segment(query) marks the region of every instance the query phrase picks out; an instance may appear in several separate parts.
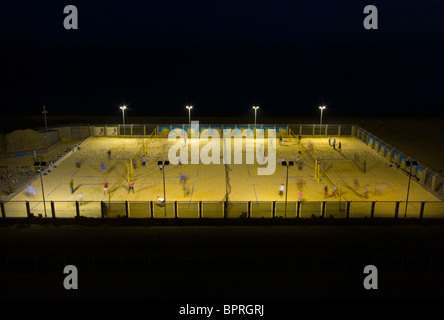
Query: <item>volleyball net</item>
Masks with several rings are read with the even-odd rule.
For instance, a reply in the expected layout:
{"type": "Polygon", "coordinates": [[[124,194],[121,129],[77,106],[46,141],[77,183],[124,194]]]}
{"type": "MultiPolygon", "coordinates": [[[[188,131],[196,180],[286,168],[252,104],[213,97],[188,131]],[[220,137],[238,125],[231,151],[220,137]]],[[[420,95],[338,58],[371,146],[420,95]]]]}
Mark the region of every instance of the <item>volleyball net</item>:
{"type": "Polygon", "coordinates": [[[320,161],[315,158],[312,154],[309,149],[306,148],[296,135],[290,128],[289,133],[291,138],[298,142],[300,146],[300,150],[304,153],[302,154],[305,155],[309,158],[310,162],[314,164],[314,178],[319,184],[322,180],[329,185],[337,196],[341,196],[341,191],[339,187],[333,180],[326,172],[323,168],[320,161]]]}

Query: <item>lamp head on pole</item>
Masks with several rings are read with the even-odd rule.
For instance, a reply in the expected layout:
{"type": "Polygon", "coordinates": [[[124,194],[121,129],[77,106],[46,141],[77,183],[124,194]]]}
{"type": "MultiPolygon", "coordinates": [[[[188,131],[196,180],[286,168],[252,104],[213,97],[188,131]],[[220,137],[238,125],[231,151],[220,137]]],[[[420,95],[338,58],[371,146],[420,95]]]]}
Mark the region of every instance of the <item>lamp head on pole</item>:
{"type": "Polygon", "coordinates": [[[194,107],[192,106],[186,106],[187,109],[190,110],[194,107]]]}
{"type": "Polygon", "coordinates": [[[252,108],[255,110],[259,109],[259,106],[253,106],[252,108]]]}
{"type": "Polygon", "coordinates": [[[125,106],[121,106],[120,109],[125,110],[128,108],[124,105],[125,106]]]}
{"type": "Polygon", "coordinates": [[[322,112],[325,108],[326,110],[326,106],[319,106],[319,108],[322,112]]]}

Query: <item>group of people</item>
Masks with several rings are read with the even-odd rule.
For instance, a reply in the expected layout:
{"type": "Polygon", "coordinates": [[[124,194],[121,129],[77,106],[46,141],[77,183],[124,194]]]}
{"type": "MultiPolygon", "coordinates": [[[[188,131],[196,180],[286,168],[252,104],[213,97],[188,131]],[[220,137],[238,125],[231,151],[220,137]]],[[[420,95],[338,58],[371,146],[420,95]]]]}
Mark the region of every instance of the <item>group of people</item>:
{"type": "MultiPolygon", "coordinates": [[[[329,146],[332,146],[335,151],[336,149],[336,140],[334,137],[332,141],[330,136],[328,139],[329,146]]],[[[340,141],[339,143],[338,141],[338,151],[341,151],[342,146],[340,141]]]]}
{"type": "Polygon", "coordinates": [[[328,185],[325,185],[324,188],[324,198],[331,197],[335,197],[339,195],[338,192],[337,187],[335,184],[332,188],[332,190],[331,194],[329,194],[328,187],[328,185]]]}
{"type": "MultiPolygon", "coordinates": [[[[296,183],[298,190],[298,199],[299,201],[303,201],[303,190],[302,190],[305,183],[302,177],[298,177],[300,178],[296,178],[296,183]]],[[[284,183],[282,183],[279,188],[279,195],[282,197],[285,191],[285,187],[284,183]]]]}
{"type": "MultiPolygon", "coordinates": [[[[190,194],[186,184],[186,178],[185,174],[180,174],[180,181],[183,186],[184,195],[190,194]]],[[[128,194],[132,191],[135,195],[134,184],[134,179],[129,179],[128,184],[128,194]]],[[[109,183],[106,180],[103,184],[104,195],[108,194],[110,191],[109,183]]],[[[74,182],[72,178],[69,184],[71,194],[74,194],[75,191],[74,186],[74,182]]],[[[100,168],[103,173],[107,172],[106,171],[106,164],[102,161],[100,164],[100,168]]],[[[142,166],[146,166],[147,160],[146,156],[144,154],[141,159],[142,166]]],[[[165,201],[162,197],[158,196],[159,205],[164,205],[165,201]]],[[[137,166],[137,159],[133,159],[131,164],[135,170],[137,166]]],[[[110,149],[107,152],[108,161],[112,159],[112,153],[110,149]]],[[[35,190],[30,187],[28,189],[28,194],[35,195],[35,190]]],[[[80,169],[80,161],[76,159],[76,167],[80,169]]],[[[177,157],[178,161],[178,165],[181,166],[182,162],[180,157],[177,157]]],[[[163,165],[160,165],[160,172],[163,168],[163,165]]]]}

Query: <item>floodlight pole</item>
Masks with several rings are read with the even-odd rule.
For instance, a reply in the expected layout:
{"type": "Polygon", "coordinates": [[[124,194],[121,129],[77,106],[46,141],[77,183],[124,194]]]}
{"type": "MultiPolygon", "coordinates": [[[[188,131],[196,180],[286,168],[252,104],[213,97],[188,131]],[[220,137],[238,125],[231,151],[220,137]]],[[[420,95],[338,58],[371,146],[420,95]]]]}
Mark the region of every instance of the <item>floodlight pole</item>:
{"type": "Polygon", "coordinates": [[[165,175],[164,171],[165,169],[165,165],[163,162],[162,169],[163,177],[163,181],[164,197],[164,217],[166,217],[166,196],[165,179],[165,175]]]}
{"type": "Polygon", "coordinates": [[[126,106],[123,106],[119,108],[122,109],[123,120],[124,134],[126,137],[125,119],[125,111],[127,107],[126,106]]]}
{"type": "Polygon", "coordinates": [[[410,164],[409,176],[408,187],[407,191],[406,202],[405,213],[404,218],[406,218],[407,213],[408,201],[410,185],[411,179],[412,169],[412,165],[410,164]]]}
{"type": "Polygon", "coordinates": [[[45,198],[43,182],[42,174],[42,170],[40,167],[39,170],[38,170],[40,174],[41,183],[42,189],[43,201],[44,209],[45,219],[47,216],[46,207],[45,198]]]}
{"type": "Polygon", "coordinates": [[[47,123],[46,115],[48,112],[46,110],[45,106],[43,106],[43,110],[42,113],[44,114],[45,128],[46,132],[48,132],[47,123]]]}
{"type": "Polygon", "coordinates": [[[159,165],[160,165],[162,169],[163,181],[164,199],[164,214],[166,218],[166,195],[165,178],[165,166],[168,165],[169,165],[169,161],[160,161],[159,159],[158,164],[159,165]]]}
{"type": "Polygon", "coordinates": [[[286,176],[286,186],[285,203],[285,211],[284,216],[286,219],[287,207],[287,201],[288,185],[288,177],[289,167],[287,164],[286,169],[287,169],[286,176]]]}
{"type": "Polygon", "coordinates": [[[323,110],[327,107],[323,106],[320,106],[319,109],[321,110],[320,121],[320,136],[322,133],[322,122],[323,110]]]}
{"type": "Polygon", "coordinates": [[[253,106],[252,108],[254,109],[255,113],[255,121],[254,128],[256,131],[256,125],[257,113],[257,109],[259,109],[259,106],[253,106]]]}
{"type": "Polygon", "coordinates": [[[287,164],[287,161],[282,161],[282,165],[286,166],[287,169],[286,174],[286,182],[285,199],[285,211],[284,216],[286,219],[287,208],[287,204],[288,186],[288,178],[289,166],[293,166],[293,161],[289,161],[287,164]]]}
{"type": "Polygon", "coordinates": [[[189,128],[191,134],[191,108],[192,110],[193,106],[186,106],[187,110],[188,108],[189,114],[189,128]]]}

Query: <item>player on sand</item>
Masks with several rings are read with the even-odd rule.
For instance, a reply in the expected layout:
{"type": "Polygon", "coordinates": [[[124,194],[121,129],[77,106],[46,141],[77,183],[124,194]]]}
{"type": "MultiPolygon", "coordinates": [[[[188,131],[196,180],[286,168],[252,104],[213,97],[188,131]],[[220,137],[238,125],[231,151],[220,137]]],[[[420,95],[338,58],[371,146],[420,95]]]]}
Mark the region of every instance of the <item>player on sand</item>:
{"type": "Polygon", "coordinates": [[[284,184],[281,184],[280,188],[279,189],[279,195],[281,195],[282,196],[284,192],[285,189],[284,184]]]}
{"type": "Polygon", "coordinates": [[[104,195],[108,192],[109,192],[108,182],[104,182],[104,195]]]}
{"type": "Polygon", "coordinates": [[[129,182],[129,187],[128,194],[130,191],[134,191],[133,192],[135,195],[134,186],[134,181],[131,179],[129,182]]]}
{"type": "Polygon", "coordinates": [[[159,196],[157,197],[158,203],[157,205],[162,206],[166,205],[165,204],[165,200],[159,196]]]}

